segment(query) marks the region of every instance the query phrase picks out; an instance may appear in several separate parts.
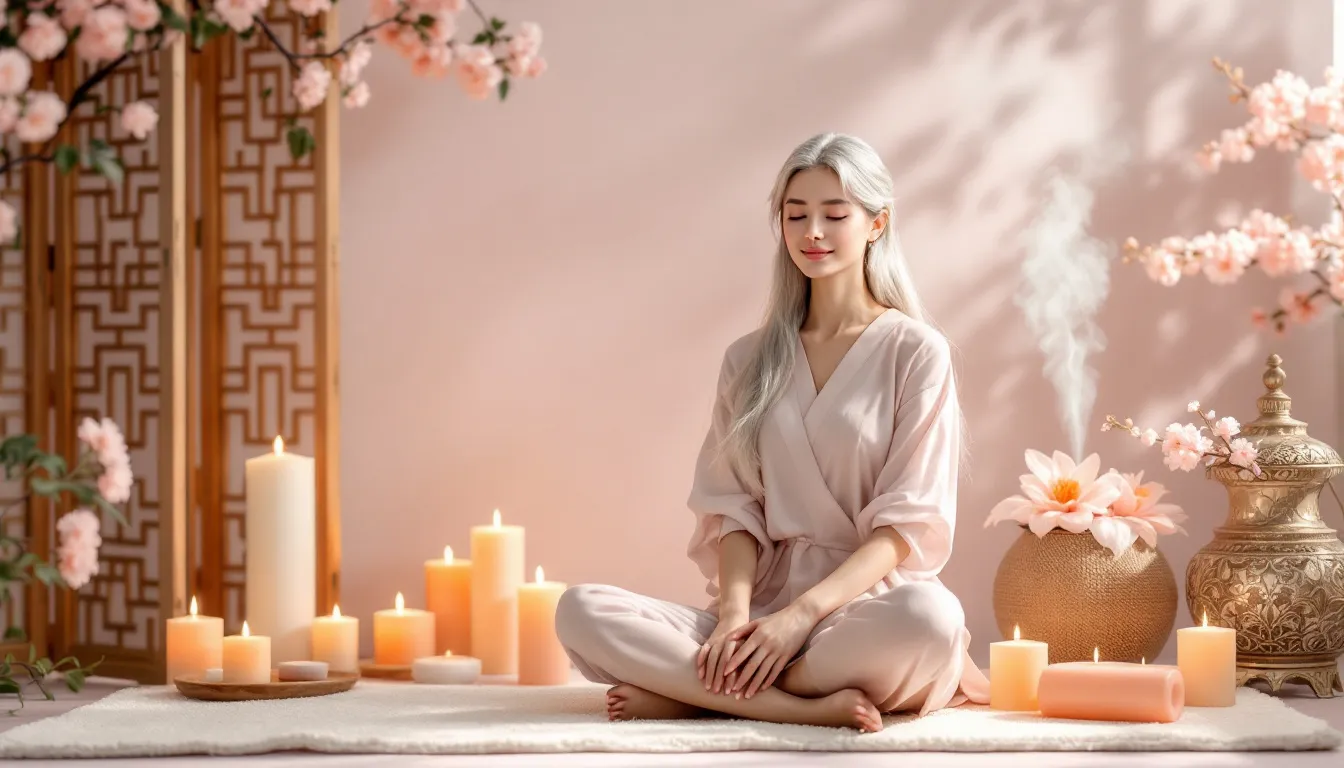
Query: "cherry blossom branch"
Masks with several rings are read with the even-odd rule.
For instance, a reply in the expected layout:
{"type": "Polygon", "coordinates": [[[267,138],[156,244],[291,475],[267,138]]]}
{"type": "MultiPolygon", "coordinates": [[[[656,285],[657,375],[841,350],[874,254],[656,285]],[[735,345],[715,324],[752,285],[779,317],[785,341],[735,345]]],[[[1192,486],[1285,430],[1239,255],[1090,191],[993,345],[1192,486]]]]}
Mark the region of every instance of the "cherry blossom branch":
{"type": "MultiPolygon", "coordinates": [[[[1250,470],[1257,478],[1264,475],[1257,461],[1258,447],[1245,438],[1232,438],[1240,432],[1240,424],[1233,417],[1224,417],[1215,423],[1216,411],[1203,411],[1197,401],[1192,401],[1188,407],[1189,412],[1198,413],[1205,426],[1173,423],[1167,427],[1165,436],[1160,445],[1168,469],[1190,471],[1202,463],[1207,467],[1218,463],[1250,470]],[[1206,428],[1215,438],[1204,435],[1206,428]]],[[[1147,446],[1157,445],[1159,438],[1158,433],[1153,429],[1142,430],[1128,417],[1123,422],[1108,414],[1101,426],[1101,431],[1122,430],[1138,438],[1147,446]]]]}

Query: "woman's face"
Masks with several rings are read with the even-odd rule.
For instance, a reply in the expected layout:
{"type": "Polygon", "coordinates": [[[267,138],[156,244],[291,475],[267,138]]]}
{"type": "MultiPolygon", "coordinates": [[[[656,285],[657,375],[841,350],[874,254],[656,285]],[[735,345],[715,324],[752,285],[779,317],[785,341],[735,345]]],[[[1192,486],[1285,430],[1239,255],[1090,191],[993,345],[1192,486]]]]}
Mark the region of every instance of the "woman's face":
{"type": "Polygon", "coordinates": [[[814,167],[796,173],[786,187],[781,214],[781,228],[790,256],[799,269],[809,278],[826,277],[862,264],[867,245],[880,235],[887,219],[885,210],[873,218],[861,207],[847,198],[835,173],[827,167],[814,167]]]}

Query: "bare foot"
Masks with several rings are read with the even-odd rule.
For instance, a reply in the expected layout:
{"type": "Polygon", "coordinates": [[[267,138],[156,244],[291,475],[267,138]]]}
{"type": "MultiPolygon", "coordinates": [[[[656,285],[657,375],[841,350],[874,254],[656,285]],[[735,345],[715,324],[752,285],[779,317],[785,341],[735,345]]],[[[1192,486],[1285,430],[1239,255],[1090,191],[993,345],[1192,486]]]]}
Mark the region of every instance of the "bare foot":
{"type": "Polygon", "coordinates": [[[618,684],[607,691],[607,706],[609,721],[643,719],[661,720],[668,719],[686,719],[707,716],[709,713],[701,709],[660,695],[629,684],[618,684]]]}
{"type": "Polygon", "coordinates": [[[871,733],[880,731],[883,727],[881,714],[864,693],[857,689],[844,689],[823,698],[806,700],[808,705],[801,723],[814,725],[852,728],[871,733]]]}

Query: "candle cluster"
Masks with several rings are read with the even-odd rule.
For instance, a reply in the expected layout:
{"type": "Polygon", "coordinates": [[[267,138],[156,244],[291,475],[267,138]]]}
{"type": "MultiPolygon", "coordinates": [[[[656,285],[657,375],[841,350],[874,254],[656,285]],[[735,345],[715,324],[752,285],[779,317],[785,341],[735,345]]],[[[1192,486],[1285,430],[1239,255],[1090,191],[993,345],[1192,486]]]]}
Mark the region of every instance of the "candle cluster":
{"type": "Polygon", "coordinates": [[[1099,648],[1094,649],[1092,662],[1048,663],[1048,644],[1020,638],[1020,627],[1014,626],[1014,640],[991,643],[990,657],[991,708],[1012,711],[1039,711],[1043,717],[1164,723],[1178,720],[1185,706],[1226,707],[1235,704],[1236,672],[1235,629],[1209,626],[1206,613],[1200,626],[1177,630],[1178,660],[1176,667],[1155,664],[1101,661],[1099,648]]]}
{"type": "MultiPolygon", "coordinates": [[[[470,533],[472,560],[456,560],[451,547],[444,547],[443,559],[424,562],[426,609],[407,608],[402,592],[396,593],[394,607],[373,613],[373,665],[406,668],[417,683],[474,683],[480,675],[516,675],[522,685],[558,685],[569,680],[569,660],[554,631],[555,611],[566,584],[546,581],[541,566],[536,567],[534,583],[524,583],[524,532],[522,526],[502,525],[498,509],[490,525],[473,526],[470,533]]],[[[259,601],[267,625],[284,629],[283,639],[256,632],[244,621],[240,635],[224,636],[222,618],[198,615],[197,601],[193,596],[189,615],[167,620],[166,669],[169,683],[180,676],[198,676],[208,681],[251,684],[271,682],[274,660],[280,680],[322,679],[330,672],[359,674],[359,619],[342,614],[337,604],[329,616],[316,616],[277,596],[274,581],[265,589],[248,587],[249,619],[254,595],[267,590],[269,598],[259,601]],[[303,626],[301,645],[296,648],[293,627],[303,626]]],[[[284,528],[275,522],[314,514],[308,487],[312,482],[311,460],[286,454],[278,437],[274,454],[249,467],[249,479],[264,477],[255,487],[265,499],[252,499],[253,486],[249,483],[249,509],[268,519],[267,528],[248,529],[249,558],[256,552],[264,561],[260,569],[249,566],[249,577],[262,570],[277,577],[279,543],[267,539],[284,528]]],[[[313,582],[311,570],[302,578],[313,582]]]]}

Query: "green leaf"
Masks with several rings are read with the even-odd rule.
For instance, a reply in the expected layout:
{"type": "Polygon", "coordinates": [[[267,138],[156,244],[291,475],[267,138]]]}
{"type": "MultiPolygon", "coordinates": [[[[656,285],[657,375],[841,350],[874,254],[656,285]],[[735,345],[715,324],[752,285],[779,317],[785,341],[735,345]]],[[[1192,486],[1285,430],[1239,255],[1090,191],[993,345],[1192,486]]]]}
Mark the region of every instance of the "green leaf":
{"type": "Polygon", "coordinates": [[[256,34],[257,27],[253,26],[243,32],[238,34],[238,38],[244,41],[250,41],[256,34]]]}
{"type": "Polygon", "coordinates": [[[51,672],[52,665],[49,659],[41,658],[36,661],[35,666],[40,676],[45,676],[51,672]]]}
{"type": "Polygon", "coordinates": [[[79,162],[80,158],[80,153],[78,148],[69,144],[63,144],[58,146],[54,153],[54,159],[56,167],[63,174],[69,173],[79,162]]]}
{"type": "Polygon", "coordinates": [[[506,99],[510,86],[510,81],[506,78],[500,81],[500,83],[498,87],[500,100],[502,101],[506,99]]]}
{"type": "Polygon", "coordinates": [[[39,467],[47,471],[49,476],[55,478],[61,477],[65,475],[67,470],[67,465],[64,458],[60,455],[37,452],[32,459],[32,465],[39,467]]]}
{"type": "Polygon", "coordinates": [[[7,641],[16,640],[25,640],[26,634],[22,628],[18,626],[12,626],[7,628],[3,636],[3,640],[7,641]]]}
{"type": "Polygon", "coordinates": [[[491,40],[492,36],[489,32],[480,32],[473,38],[472,43],[474,45],[481,45],[491,40]]]}
{"type": "Polygon", "coordinates": [[[80,670],[71,670],[65,674],[65,681],[68,688],[74,692],[80,692],[86,681],[86,677],[84,672],[80,670]]]}
{"type": "Polygon", "coordinates": [[[164,24],[169,28],[183,32],[189,32],[189,27],[187,21],[170,5],[163,3],[159,3],[159,5],[164,24]]]}
{"type": "Polygon", "coordinates": [[[108,179],[112,184],[117,185],[122,184],[124,177],[124,171],[118,159],[114,157],[100,158],[94,165],[95,170],[108,179]]]}
{"type": "Polygon", "coordinates": [[[490,24],[493,31],[497,32],[503,29],[505,25],[504,21],[500,19],[492,17],[490,24]]]}
{"type": "Polygon", "coordinates": [[[127,526],[128,522],[118,507],[110,502],[99,494],[95,494],[93,497],[94,502],[104,511],[111,515],[120,525],[127,526]]]}
{"type": "Polygon", "coordinates": [[[273,92],[273,87],[265,87],[261,93],[261,98],[264,100],[269,98],[273,92]]]}
{"type": "Polygon", "coordinates": [[[429,27],[433,25],[435,21],[435,17],[428,14],[421,14],[414,23],[415,26],[420,27],[429,27]]]}
{"type": "MultiPolygon", "coordinates": [[[[32,552],[26,552],[18,558],[15,564],[19,569],[25,569],[33,565],[41,560],[37,554],[32,552]]],[[[18,629],[17,627],[10,629],[18,629]]]]}
{"type": "Polygon", "coordinates": [[[5,439],[0,445],[0,460],[7,466],[18,465],[26,467],[31,459],[31,455],[36,451],[38,440],[36,436],[31,434],[20,434],[5,439]]]}
{"type": "Polygon", "coordinates": [[[33,567],[33,576],[48,586],[61,582],[62,578],[58,569],[46,563],[40,563],[33,567]]]}
{"type": "Polygon", "coordinates": [[[0,694],[15,694],[19,693],[19,686],[17,682],[10,677],[7,676],[0,679],[0,694]]]}
{"type": "Polygon", "coordinates": [[[315,139],[305,126],[296,126],[289,129],[287,136],[290,152],[293,159],[300,159],[313,151],[316,147],[315,139]]]}

